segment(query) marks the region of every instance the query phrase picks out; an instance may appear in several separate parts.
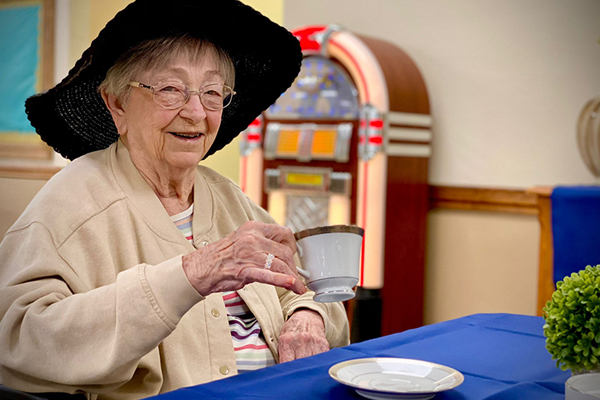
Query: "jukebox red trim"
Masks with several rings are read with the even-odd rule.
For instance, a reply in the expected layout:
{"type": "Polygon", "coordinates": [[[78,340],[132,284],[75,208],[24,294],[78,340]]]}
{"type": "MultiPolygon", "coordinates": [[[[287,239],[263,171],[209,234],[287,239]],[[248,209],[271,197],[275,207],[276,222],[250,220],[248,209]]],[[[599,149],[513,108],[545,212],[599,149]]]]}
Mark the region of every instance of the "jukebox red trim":
{"type": "Polygon", "coordinates": [[[296,30],[292,32],[295,37],[299,40],[301,48],[303,52],[317,52],[321,51],[321,43],[316,36],[327,29],[327,26],[309,26],[302,29],[296,30]]]}
{"type": "MultiPolygon", "coordinates": [[[[363,205],[361,218],[362,220],[362,227],[366,233],[367,227],[366,221],[367,199],[368,177],[368,162],[365,162],[363,174],[364,178],[364,184],[362,204],[363,205]]],[[[363,287],[364,279],[364,269],[365,246],[366,236],[363,236],[362,247],[361,252],[360,273],[360,277],[358,285],[363,287]]]]}

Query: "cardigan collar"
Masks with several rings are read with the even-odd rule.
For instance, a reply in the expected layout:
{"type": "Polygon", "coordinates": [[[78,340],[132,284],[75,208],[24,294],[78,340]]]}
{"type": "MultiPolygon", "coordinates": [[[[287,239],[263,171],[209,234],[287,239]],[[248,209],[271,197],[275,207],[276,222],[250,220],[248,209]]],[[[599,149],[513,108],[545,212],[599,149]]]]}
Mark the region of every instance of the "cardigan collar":
{"type": "MultiPolygon", "coordinates": [[[[183,245],[191,252],[195,249],[185,238],[173,222],[158,197],[139,172],[132,161],[128,149],[120,139],[109,147],[110,165],[116,180],[133,207],[141,214],[148,225],[157,235],[165,240],[183,245]]],[[[213,225],[212,217],[214,200],[206,179],[197,168],[194,186],[194,195],[193,237],[196,247],[208,233],[213,225]]]]}

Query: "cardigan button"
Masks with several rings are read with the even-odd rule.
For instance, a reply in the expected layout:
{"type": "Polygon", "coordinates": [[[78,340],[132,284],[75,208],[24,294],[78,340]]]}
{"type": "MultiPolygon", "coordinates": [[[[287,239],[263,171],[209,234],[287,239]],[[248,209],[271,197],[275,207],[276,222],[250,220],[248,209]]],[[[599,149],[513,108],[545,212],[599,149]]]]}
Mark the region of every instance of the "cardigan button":
{"type": "Polygon", "coordinates": [[[202,246],[205,246],[209,244],[210,243],[206,240],[203,240],[201,243],[202,246]]]}
{"type": "Polygon", "coordinates": [[[223,375],[227,375],[229,372],[229,368],[226,366],[222,366],[219,368],[219,372],[223,375]]]}
{"type": "Polygon", "coordinates": [[[220,316],[220,312],[215,308],[214,307],[211,311],[211,313],[215,318],[220,316]]]}

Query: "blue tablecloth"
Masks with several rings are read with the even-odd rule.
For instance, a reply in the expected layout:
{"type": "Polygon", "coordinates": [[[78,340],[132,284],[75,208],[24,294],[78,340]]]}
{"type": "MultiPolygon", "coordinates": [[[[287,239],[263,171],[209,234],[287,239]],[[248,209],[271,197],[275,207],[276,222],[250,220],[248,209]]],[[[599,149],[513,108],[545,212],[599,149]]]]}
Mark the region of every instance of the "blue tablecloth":
{"type": "Polygon", "coordinates": [[[595,265],[600,264],[600,243],[598,238],[600,231],[600,186],[581,186],[577,187],[556,187],[553,191],[551,198],[552,202],[552,220],[554,256],[554,281],[563,280],[567,276],[584,269],[588,265],[595,265]]]}
{"type": "Polygon", "coordinates": [[[541,317],[504,314],[477,314],[392,335],[332,350],[326,353],[201,385],[182,389],[154,397],[158,400],[210,399],[282,399],[286,400],[329,399],[364,399],[353,390],[333,380],[328,374],[328,369],[335,364],[345,360],[368,357],[396,357],[418,359],[438,363],[457,369],[465,375],[465,382],[457,388],[436,395],[435,400],[459,399],[478,400],[482,399],[495,400],[535,399],[554,400],[564,400],[564,384],[570,373],[558,369],[546,350],[542,327],[544,322],[541,317]]]}

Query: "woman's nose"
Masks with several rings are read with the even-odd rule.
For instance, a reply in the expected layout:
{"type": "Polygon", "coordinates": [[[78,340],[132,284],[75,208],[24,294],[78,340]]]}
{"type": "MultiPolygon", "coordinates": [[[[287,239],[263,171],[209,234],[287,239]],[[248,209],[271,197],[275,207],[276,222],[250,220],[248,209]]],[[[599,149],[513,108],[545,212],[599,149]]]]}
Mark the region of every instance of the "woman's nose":
{"type": "Polygon", "coordinates": [[[199,121],[206,118],[206,111],[200,99],[199,93],[191,93],[190,97],[186,103],[183,107],[180,113],[183,117],[189,118],[195,121],[199,121]]]}

